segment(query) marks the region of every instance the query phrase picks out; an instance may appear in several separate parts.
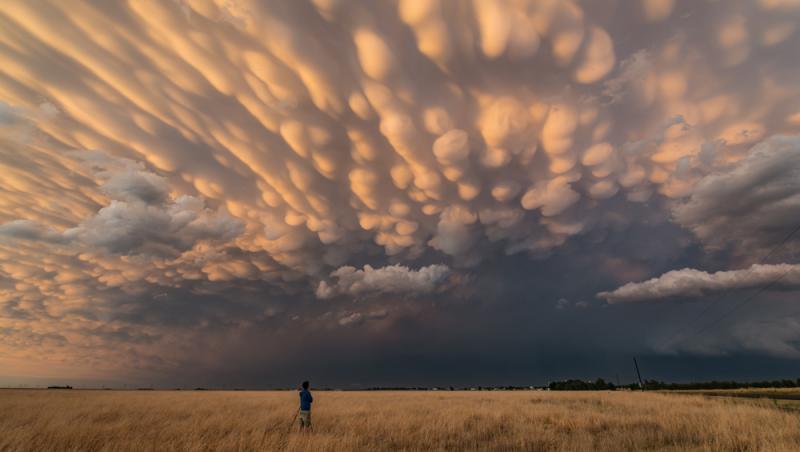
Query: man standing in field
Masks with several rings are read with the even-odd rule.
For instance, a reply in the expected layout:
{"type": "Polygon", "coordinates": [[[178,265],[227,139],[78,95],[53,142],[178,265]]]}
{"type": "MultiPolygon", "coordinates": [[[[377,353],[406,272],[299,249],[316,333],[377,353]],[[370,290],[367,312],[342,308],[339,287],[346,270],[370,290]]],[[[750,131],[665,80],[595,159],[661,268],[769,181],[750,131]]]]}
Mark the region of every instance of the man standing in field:
{"type": "Polygon", "coordinates": [[[309,391],[309,382],[305,380],[302,384],[302,389],[299,393],[300,400],[299,417],[301,431],[307,431],[311,429],[311,405],[313,401],[313,397],[309,391]]]}

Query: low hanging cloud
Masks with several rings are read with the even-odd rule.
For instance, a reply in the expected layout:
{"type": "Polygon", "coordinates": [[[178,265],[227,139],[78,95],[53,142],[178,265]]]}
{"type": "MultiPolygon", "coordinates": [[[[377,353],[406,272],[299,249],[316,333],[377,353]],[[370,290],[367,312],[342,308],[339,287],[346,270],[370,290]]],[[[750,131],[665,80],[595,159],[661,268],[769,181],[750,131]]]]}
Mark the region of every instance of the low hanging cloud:
{"type": "Polygon", "coordinates": [[[90,163],[96,174],[102,181],[99,189],[109,197],[109,204],[84,220],[76,227],[68,229],[60,233],[49,227],[30,220],[18,220],[0,225],[0,236],[60,244],[79,243],[91,247],[102,248],[114,254],[143,254],[176,256],[190,249],[201,240],[228,242],[243,233],[243,223],[225,213],[207,209],[202,198],[184,195],[171,199],[169,186],[165,178],[144,169],[143,165],[127,159],[113,158],[104,154],[95,152],[75,155],[90,163]]]}
{"type": "Polygon", "coordinates": [[[355,312],[342,317],[338,320],[338,324],[341,326],[355,325],[361,323],[365,317],[360,313],[355,312]]]}
{"type": "Polygon", "coordinates": [[[114,200],[95,215],[81,223],[78,227],[64,232],[65,237],[74,238],[89,245],[103,248],[114,254],[131,254],[178,255],[182,252],[190,249],[201,240],[211,240],[225,242],[233,239],[244,230],[241,222],[224,214],[220,214],[205,208],[203,200],[192,196],[181,196],[172,202],[156,205],[135,201],[126,201],[114,200]]]}
{"type": "Polygon", "coordinates": [[[724,291],[741,290],[768,286],[775,289],[800,289],[800,264],[755,264],[746,269],[729,271],[721,271],[713,273],[687,268],[668,272],[656,278],[641,282],[631,282],[609,292],[601,292],[596,295],[610,303],[622,303],[675,298],[698,298],[724,291]]]}
{"type": "Polygon", "coordinates": [[[366,265],[361,269],[349,266],[341,267],[330,274],[331,282],[321,281],[316,290],[316,296],[321,299],[326,299],[341,295],[346,295],[355,297],[386,294],[410,296],[415,296],[433,293],[451,272],[448,266],[438,264],[428,266],[415,270],[399,265],[393,265],[377,268],[366,265]]]}

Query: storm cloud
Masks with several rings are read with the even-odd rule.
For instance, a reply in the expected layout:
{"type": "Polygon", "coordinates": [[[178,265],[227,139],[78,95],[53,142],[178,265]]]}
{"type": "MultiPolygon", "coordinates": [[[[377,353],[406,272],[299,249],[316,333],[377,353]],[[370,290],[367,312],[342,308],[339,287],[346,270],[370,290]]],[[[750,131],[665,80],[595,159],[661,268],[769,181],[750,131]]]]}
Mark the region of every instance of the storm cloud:
{"type": "Polygon", "coordinates": [[[705,243],[718,247],[734,241],[745,252],[757,251],[780,242],[797,226],[800,215],[800,136],[774,136],[761,142],[752,148],[746,157],[711,173],[700,180],[687,201],[676,206],[674,210],[676,221],[690,229],[705,243]]]}
{"type": "MultiPolygon", "coordinates": [[[[508,346],[511,328],[523,319],[610,314],[584,330],[614,328],[634,300],[663,300],[759,286],[779,269],[793,268],[795,244],[787,243],[768,265],[754,266],[795,227],[800,196],[800,91],[797,84],[800,8],[795,1],[561,1],[203,1],[112,3],[108,4],[10,1],[0,13],[0,365],[20,375],[94,368],[104,375],[185,375],[244,365],[249,343],[265,344],[264,360],[292,367],[292,347],[341,345],[344,362],[366,346],[376,361],[418,348],[419,332],[429,331],[432,350],[451,356],[481,347],[466,336],[508,346]],[[614,306],[579,301],[581,309],[553,309],[554,300],[589,300],[598,294],[614,306]],[[451,342],[446,328],[456,330],[464,342],[451,342]],[[191,353],[204,347],[210,359],[191,353]]],[[[786,355],[798,338],[789,334],[747,342],[755,333],[731,341],[738,349],[786,355]]],[[[592,341],[566,337],[563,328],[529,343],[585,344],[592,341]]],[[[606,351],[628,347],[621,338],[609,338],[606,351]]]]}

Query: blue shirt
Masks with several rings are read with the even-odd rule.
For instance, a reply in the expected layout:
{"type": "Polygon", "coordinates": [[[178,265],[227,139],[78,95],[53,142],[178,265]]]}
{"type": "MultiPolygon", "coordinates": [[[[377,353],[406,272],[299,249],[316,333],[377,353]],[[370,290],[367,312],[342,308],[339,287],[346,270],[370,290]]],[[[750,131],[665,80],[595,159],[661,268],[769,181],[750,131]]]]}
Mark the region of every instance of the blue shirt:
{"type": "Polygon", "coordinates": [[[309,411],[311,408],[311,403],[313,402],[313,398],[311,394],[307,389],[304,389],[299,392],[300,402],[300,410],[305,411],[309,411]]]}

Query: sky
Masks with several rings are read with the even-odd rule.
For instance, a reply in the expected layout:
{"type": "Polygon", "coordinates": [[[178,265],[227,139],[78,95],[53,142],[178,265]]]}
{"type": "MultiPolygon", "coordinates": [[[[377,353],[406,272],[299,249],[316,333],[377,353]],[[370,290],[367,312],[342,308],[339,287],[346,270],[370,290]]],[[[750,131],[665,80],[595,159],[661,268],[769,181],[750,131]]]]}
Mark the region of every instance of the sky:
{"type": "Polygon", "coordinates": [[[800,64],[800,0],[474,0],[320,0],[276,1],[210,0],[75,2],[10,0],[0,10],[0,385],[275,387],[306,380],[323,387],[542,384],[559,378],[602,378],[625,383],[635,379],[632,358],[637,356],[644,378],[671,380],[800,378],[800,262],[800,64]]]}

